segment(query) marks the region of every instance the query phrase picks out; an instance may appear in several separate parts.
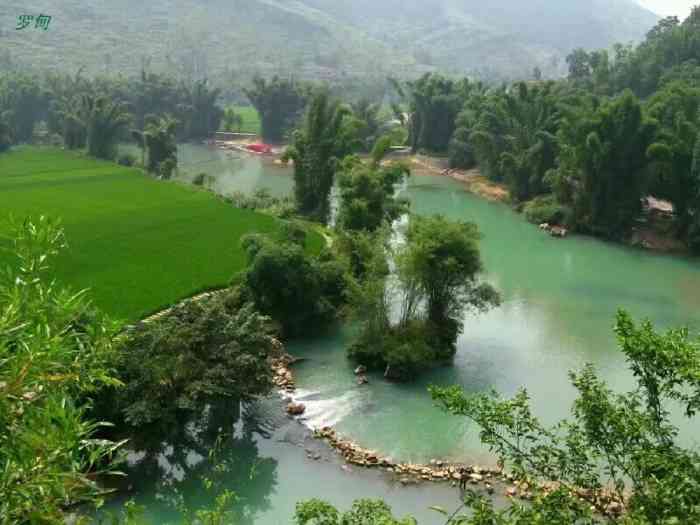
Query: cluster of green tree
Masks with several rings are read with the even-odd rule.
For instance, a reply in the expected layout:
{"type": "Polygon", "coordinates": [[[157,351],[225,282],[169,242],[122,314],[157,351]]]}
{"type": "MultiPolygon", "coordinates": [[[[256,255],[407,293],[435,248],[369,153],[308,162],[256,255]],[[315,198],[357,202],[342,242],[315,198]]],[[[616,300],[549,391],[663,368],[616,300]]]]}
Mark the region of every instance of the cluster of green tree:
{"type": "MultiPolygon", "coordinates": [[[[293,141],[283,157],[294,161],[295,211],[301,217],[334,224],[333,250],[324,250],[316,257],[306,253],[304,231],[290,224],[281,236],[273,238],[258,235],[248,236],[242,241],[250,262],[238,280],[245,296],[261,312],[274,320],[285,337],[308,335],[335,321],[342,313],[355,311],[365,327],[349,355],[371,366],[388,368],[387,376],[398,379],[410,378],[432,363],[449,361],[454,355],[464,307],[485,308],[497,301],[497,296],[490,287],[478,284],[477,275],[481,269],[476,228],[473,224],[454,224],[441,217],[429,219],[413,218],[404,251],[390,249],[387,232],[392,222],[408,211],[408,205],[396,197],[396,186],[409,175],[409,168],[402,163],[384,160],[394,141],[391,135],[373,139],[383,128],[378,119],[378,108],[363,100],[352,106],[343,104],[324,88],[311,93],[301,126],[293,134],[293,141]],[[405,310],[399,323],[390,322],[391,302],[402,302],[405,310]],[[388,267],[396,262],[402,293],[397,294],[388,267]],[[335,209],[331,210],[331,191],[336,184],[338,192],[335,209]],[[368,143],[372,144],[371,152],[364,158],[356,153],[368,149],[368,143]]],[[[263,193],[249,198],[236,197],[235,201],[247,207],[260,207],[290,215],[284,204],[263,193]]]]}
{"type": "Polygon", "coordinates": [[[250,261],[248,267],[239,278],[244,296],[252,302],[259,311],[269,316],[278,324],[280,333],[286,338],[312,334],[336,319],[345,303],[346,273],[344,265],[328,250],[324,250],[317,256],[310,255],[305,251],[306,235],[304,230],[293,223],[288,223],[276,237],[255,234],[247,236],[241,241],[250,261]]]}
{"type": "Polygon", "coordinates": [[[340,160],[357,149],[359,145],[359,138],[356,132],[357,128],[353,124],[352,111],[350,107],[331,97],[327,90],[321,89],[313,95],[301,125],[292,135],[292,143],[283,156],[284,161],[293,161],[294,167],[295,197],[298,211],[303,215],[322,221],[327,221],[330,210],[330,195],[340,160]]]}
{"type": "Polygon", "coordinates": [[[450,140],[454,134],[457,115],[471,90],[478,89],[479,84],[473,84],[467,79],[457,81],[438,75],[426,74],[417,80],[402,83],[392,79],[392,84],[402,103],[393,105],[394,111],[398,119],[407,123],[409,131],[409,142],[414,153],[420,150],[436,153],[446,152],[450,140]],[[408,108],[408,119],[404,112],[404,108],[408,108]]]}
{"type": "Polygon", "coordinates": [[[698,29],[700,15],[696,8],[682,24],[677,17],[666,17],[647,33],[645,41],[637,46],[616,44],[611,52],[605,49],[589,52],[580,48],[573,51],[567,58],[570,78],[599,94],[612,95],[628,88],[641,97],[648,97],[664,85],[677,80],[696,82],[700,79],[700,65],[697,60],[700,55],[700,35],[698,29]]]}
{"type": "Polygon", "coordinates": [[[280,348],[274,337],[271,321],[256,311],[253,304],[241,301],[238,290],[223,293],[206,300],[190,301],[175,307],[161,319],[134,327],[117,347],[114,366],[122,386],[104,391],[96,406],[95,413],[122,427],[126,425],[145,435],[163,436],[167,429],[184,426],[191,419],[198,416],[206,406],[228,399],[236,403],[269,392],[273,386],[271,369],[266,359],[278,355],[280,348]]]}
{"type": "Polygon", "coordinates": [[[411,379],[430,366],[439,363],[449,363],[455,355],[457,339],[463,328],[463,317],[466,308],[485,310],[499,303],[499,296],[490,285],[479,282],[478,275],[482,268],[478,244],[479,232],[473,223],[454,223],[440,216],[423,217],[411,216],[404,242],[397,245],[390,243],[387,228],[372,235],[365,230],[361,233],[345,234],[346,241],[340,244],[341,249],[346,248],[348,257],[360,258],[353,269],[359,275],[351,292],[351,302],[361,326],[358,336],[347,352],[350,358],[372,369],[382,369],[386,378],[398,380],[411,379]]]}
{"type": "MultiPolygon", "coordinates": [[[[324,222],[330,217],[330,191],[337,181],[337,208],[334,218],[336,251],[340,256],[336,269],[346,273],[343,294],[364,327],[349,351],[349,356],[367,366],[385,369],[385,376],[395,379],[409,379],[431,364],[450,361],[456,350],[456,340],[462,328],[462,315],[467,306],[485,308],[497,302],[497,294],[488,286],[479,284],[476,278],[481,269],[478,245],[478,233],[474,224],[455,224],[441,217],[425,218],[411,217],[411,225],[400,248],[394,249],[389,241],[391,223],[409,210],[406,203],[396,198],[396,186],[409,175],[409,168],[400,162],[383,161],[392,144],[391,138],[384,136],[376,140],[368,159],[363,159],[352,152],[362,147],[364,127],[356,125],[360,114],[373,113],[363,102],[360,106],[365,112],[357,112],[330,97],[326,91],[319,91],[311,98],[302,127],[294,133],[294,142],[285,155],[294,160],[296,205],[299,213],[324,222]],[[393,303],[402,304],[402,312],[397,323],[390,317],[393,303]],[[397,269],[393,272],[388,271],[391,264],[397,269]]],[[[296,305],[283,303],[273,292],[279,289],[282,269],[275,268],[263,282],[252,283],[260,290],[272,290],[265,297],[282,307],[274,318],[293,319],[306,310],[296,305]]],[[[299,281],[300,291],[308,293],[318,287],[304,282],[301,275],[299,281]]],[[[285,249],[280,246],[271,246],[278,253],[285,249]]],[[[302,274],[310,276],[314,273],[305,269],[302,274]]],[[[283,265],[291,268],[293,260],[283,265]]],[[[269,306],[261,311],[271,312],[269,306]]]]}
{"type": "Polygon", "coordinates": [[[269,142],[278,143],[287,139],[290,131],[295,127],[302,116],[310,93],[311,87],[292,78],[288,79],[275,76],[268,81],[261,77],[257,77],[253,80],[252,87],[244,90],[245,94],[260,115],[262,135],[263,139],[269,142]]]}
{"type": "Polygon", "coordinates": [[[464,80],[456,82],[431,75],[397,88],[406,99],[413,150],[448,151],[451,167],[467,169],[477,166],[488,179],[507,185],[514,205],[525,207],[530,220],[563,224],[572,229],[613,239],[625,239],[643,212],[643,199],[650,195],[673,203],[675,235],[695,251],[700,251],[700,111],[700,95],[696,79],[700,77],[700,8],[696,8],[683,24],[672,18],[661,21],[638,47],[617,47],[614,60],[604,51],[588,53],[578,49],[569,56],[570,76],[563,81],[537,81],[490,88],[464,80]]]}
{"type": "MultiPolygon", "coordinates": [[[[481,441],[499,457],[499,463],[513,475],[520,488],[530,493],[527,502],[514,502],[497,511],[492,501],[473,491],[467,491],[463,507],[451,514],[444,509],[435,508],[449,525],[584,524],[607,523],[633,525],[696,523],[700,518],[700,455],[697,450],[683,447],[678,441],[678,430],[670,421],[670,408],[681,406],[688,418],[694,418],[700,406],[700,344],[691,340],[686,329],[657,333],[648,321],[638,327],[625,312],[619,312],[615,328],[619,345],[637,382],[635,390],[623,393],[615,392],[601,379],[591,365],[569,375],[579,395],[572,408],[572,417],[549,427],[533,416],[527,392],[523,390],[508,400],[493,394],[468,395],[459,387],[431,388],[432,398],[448,413],[469,419],[481,428],[481,441]],[[613,501],[595,506],[595,497],[606,490],[613,501]]],[[[342,514],[330,505],[317,499],[297,505],[296,522],[306,525],[335,524],[378,524],[405,525],[418,523],[412,518],[397,519],[382,501],[358,501],[349,512],[342,514]]]]}
{"type": "MultiPolygon", "coordinates": [[[[86,78],[79,72],[74,76],[50,74],[42,76],[30,76],[20,73],[8,73],[0,76],[0,148],[6,149],[11,144],[30,142],[37,126],[45,125],[48,132],[68,149],[86,148],[89,154],[99,158],[114,159],[116,152],[116,145],[119,141],[130,140],[129,128],[140,131],[137,142],[153,155],[147,166],[153,171],[167,159],[175,159],[172,147],[174,137],[180,140],[199,139],[207,137],[218,128],[223,111],[216,105],[220,90],[210,88],[205,80],[186,83],[169,77],[145,72],[136,78],[108,77],[86,78]]],[[[168,161],[163,170],[166,176],[172,171],[172,162],[168,161]]]]}
{"type": "Polygon", "coordinates": [[[224,131],[233,132],[240,132],[242,128],[243,124],[243,118],[241,114],[237,112],[234,108],[229,107],[225,109],[222,118],[221,126],[224,131]]]}
{"type": "Polygon", "coordinates": [[[395,199],[396,185],[403,181],[410,173],[409,167],[402,163],[391,163],[381,166],[381,161],[391,145],[391,139],[385,136],[377,141],[372,151],[370,162],[365,162],[357,155],[346,156],[341,163],[337,181],[339,192],[339,204],[336,225],[340,230],[348,232],[375,232],[385,223],[391,223],[408,209],[407,202],[395,199]]]}
{"type": "MultiPolygon", "coordinates": [[[[200,419],[201,414],[235,414],[240,401],[268,393],[274,385],[268,359],[279,355],[281,345],[273,337],[273,325],[236,291],[183,305],[156,319],[123,332],[91,306],[84,292],[75,293],[58,286],[51,277],[51,264],[66,244],[61,226],[43,217],[37,221],[28,220],[16,228],[11,248],[17,259],[0,281],[0,394],[0,494],[0,520],[4,523],[63,523],[71,509],[78,504],[99,504],[107,494],[102,483],[118,468],[123,441],[114,441],[117,437],[135,440],[149,450],[161,450],[164,437],[185,433],[189,423],[200,419]]],[[[217,423],[203,426],[215,432],[223,420],[212,417],[217,423]]]]}
{"type": "Polygon", "coordinates": [[[143,131],[133,130],[132,135],[141,148],[142,152],[142,166],[150,172],[155,173],[166,179],[170,178],[177,165],[177,141],[176,137],[178,122],[168,115],[159,118],[150,115],[146,118],[143,131]]]}

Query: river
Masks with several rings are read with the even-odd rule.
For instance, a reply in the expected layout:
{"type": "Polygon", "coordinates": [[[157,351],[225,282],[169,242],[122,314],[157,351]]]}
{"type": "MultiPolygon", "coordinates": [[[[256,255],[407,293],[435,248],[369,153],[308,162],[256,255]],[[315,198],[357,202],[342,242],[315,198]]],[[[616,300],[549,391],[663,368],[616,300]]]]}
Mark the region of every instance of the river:
{"type": "MultiPolygon", "coordinates": [[[[522,386],[529,391],[536,414],[550,422],[567,415],[575,394],[566,373],[591,361],[612,387],[621,391],[633,383],[615,343],[612,327],[616,310],[622,306],[636,318],[649,318],[660,327],[687,325],[694,331],[700,331],[700,261],[657,255],[577,235],[560,241],[544,234],[505,205],[488,202],[464,191],[461,183],[441,176],[412,176],[406,188],[414,212],[422,214],[441,213],[452,219],[475,221],[483,235],[481,247],[486,272],[483,276],[503,294],[503,305],[485,314],[467,315],[454,366],[433,370],[416,383],[402,385],[385,382],[380,376],[370,376],[370,385],[358,387],[344,352],[353,330],[349,325],[315,338],[288,344],[291,354],[309,359],[295,366],[299,399],[308,406],[303,424],[313,428],[328,424],[365,446],[404,461],[424,462],[436,458],[489,464],[494,461],[478,441],[477,428],[435,409],[426,391],[428,384],[458,384],[473,392],[495,389],[509,396],[522,386]]],[[[441,523],[440,517],[427,509],[431,504],[452,508],[458,504],[456,488],[432,485],[404,488],[377,472],[345,472],[333,454],[322,448],[322,460],[309,459],[303,448],[318,450],[298,423],[276,416],[268,432],[250,432],[256,459],[274,464],[275,482],[265,484],[255,479],[240,484],[231,479],[231,488],[257,494],[248,500],[252,522],[263,525],[289,523],[295,500],[319,496],[342,506],[359,497],[384,497],[400,515],[414,513],[422,524],[441,523]]],[[[236,156],[202,146],[180,146],[181,179],[187,181],[200,171],[214,176],[213,189],[222,193],[268,188],[273,195],[288,195],[292,190],[291,172],[249,156],[236,156]]],[[[166,516],[167,501],[157,497],[163,485],[163,467],[139,478],[138,500],[148,503],[151,515],[166,516]]],[[[698,427],[678,416],[684,444],[698,446],[698,427]]],[[[258,421],[255,410],[239,421],[258,421]]]]}

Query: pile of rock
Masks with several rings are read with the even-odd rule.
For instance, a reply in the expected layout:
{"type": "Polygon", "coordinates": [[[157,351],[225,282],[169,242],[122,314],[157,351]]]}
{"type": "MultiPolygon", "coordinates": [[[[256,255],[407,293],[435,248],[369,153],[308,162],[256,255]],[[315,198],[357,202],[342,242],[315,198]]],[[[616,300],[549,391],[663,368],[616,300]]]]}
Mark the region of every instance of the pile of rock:
{"type": "Polygon", "coordinates": [[[296,416],[302,415],[306,409],[305,405],[301,403],[294,403],[292,402],[287,405],[286,410],[289,415],[296,416]]]}
{"type": "Polygon", "coordinates": [[[367,373],[367,367],[363,365],[359,365],[354,372],[357,377],[357,383],[359,386],[369,384],[369,380],[365,374],[367,373]]]}
{"type": "MultiPolygon", "coordinates": [[[[327,441],[330,447],[342,455],[347,464],[368,468],[381,468],[394,473],[403,485],[418,483],[422,481],[439,482],[449,482],[454,486],[481,485],[489,495],[495,493],[494,484],[499,483],[504,489],[504,495],[510,498],[533,499],[533,487],[525,482],[519,481],[511,474],[506,473],[501,469],[487,469],[474,465],[457,464],[435,459],[428,464],[398,463],[390,457],[381,455],[373,450],[366,449],[351,441],[344,439],[330,426],[314,430],[314,437],[327,441]]],[[[576,495],[582,501],[590,503],[593,510],[615,518],[624,512],[624,505],[614,492],[605,490],[597,491],[576,490],[576,495]]],[[[275,375],[275,384],[287,392],[294,392],[295,384],[293,375],[289,366],[297,360],[286,353],[280,357],[272,360],[271,365],[275,375]]],[[[307,407],[301,403],[290,402],[286,408],[288,414],[294,416],[302,415],[307,407]]],[[[559,485],[555,483],[547,483],[537,486],[546,493],[559,489],[559,485]]],[[[360,364],[355,371],[359,383],[368,369],[360,364]]],[[[307,456],[315,460],[320,459],[320,453],[312,454],[307,451],[307,456]]],[[[349,465],[343,465],[344,470],[350,471],[349,465]]]]}
{"type": "Polygon", "coordinates": [[[275,386],[288,393],[293,393],[296,389],[295,379],[292,372],[289,367],[294,361],[293,357],[287,354],[283,354],[281,357],[272,359],[270,365],[274,374],[273,379],[275,386]]]}
{"type": "Polygon", "coordinates": [[[501,471],[484,469],[477,466],[470,466],[454,464],[439,460],[432,460],[429,465],[406,463],[397,463],[392,458],[379,455],[376,451],[365,449],[351,441],[342,439],[332,427],[324,427],[314,431],[314,436],[327,441],[331,447],[341,454],[347,463],[365,467],[381,467],[400,476],[402,480],[408,479],[428,481],[447,481],[460,482],[466,475],[466,480],[473,485],[484,482],[488,483],[490,479],[501,475],[501,471]]]}
{"type": "Polygon", "coordinates": [[[553,237],[562,238],[566,237],[568,234],[568,230],[561,226],[555,225],[551,225],[548,223],[543,223],[539,225],[540,230],[542,230],[548,233],[553,237]]]}

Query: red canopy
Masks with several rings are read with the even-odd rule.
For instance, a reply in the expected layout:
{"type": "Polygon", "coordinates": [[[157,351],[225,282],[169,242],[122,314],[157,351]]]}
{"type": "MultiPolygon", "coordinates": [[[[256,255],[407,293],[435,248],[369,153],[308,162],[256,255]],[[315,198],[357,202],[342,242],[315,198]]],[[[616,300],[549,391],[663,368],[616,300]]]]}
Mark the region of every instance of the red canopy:
{"type": "Polygon", "coordinates": [[[267,154],[272,153],[272,147],[269,145],[261,143],[253,143],[255,144],[250,144],[246,146],[246,150],[247,149],[256,153],[265,153],[267,154]]]}

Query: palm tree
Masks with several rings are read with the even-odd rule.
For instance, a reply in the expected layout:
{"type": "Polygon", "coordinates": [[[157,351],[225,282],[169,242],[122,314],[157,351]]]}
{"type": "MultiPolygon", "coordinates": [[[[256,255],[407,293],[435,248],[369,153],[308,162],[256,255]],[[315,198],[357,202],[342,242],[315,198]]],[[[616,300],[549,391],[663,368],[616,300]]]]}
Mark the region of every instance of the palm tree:
{"type": "Polygon", "coordinates": [[[143,162],[143,164],[149,172],[155,173],[159,173],[165,178],[169,178],[174,167],[177,161],[177,147],[176,134],[178,126],[178,121],[168,115],[160,118],[148,118],[144,131],[133,130],[132,135],[141,146],[145,158],[147,152],[148,163],[143,162]]]}
{"type": "Polygon", "coordinates": [[[9,119],[7,113],[9,113],[5,111],[0,114],[0,152],[7,150],[11,146],[12,142],[11,125],[10,127],[9,119]]]}
{"type": "Polygon", "coordinates": [[[494,179],[507,181],[513,198],[518,201],[526,200],[545,191],[544,175],[554,167],[556,158],[556,135],[560,114],[551,85],[529,87],[524,83],[520,83],[514,89],[497,93],[488,100],[470,136],[480,162],[487,175],[494,179]]]}
{"type": "Polygon", "coordinates": [[[115,146],[120,133],[131,121],[131,117],[123,104],[114,102],[103,96],[97,96],[85,93],[81,98],[80,108],[77,114],[71,117],[85,126],[87,141],[88,154],[97,158],[110,159],[114,157],[115,146]]]}
{"type": "Polygon", "coordinates": [[[331,100],[327,91],[321,89],[312,98],[301,129],[297,130],[293,136],[293,144],[286,152],[284,158],[294,160],[295,195],[298,209],[300,213],[322,220],[327,219],[330,207],[329,199],[338,160],[357,147],[358,138],[343,127],[345,117],[351,115],[351,109],[335,100],[331,100]]]}

